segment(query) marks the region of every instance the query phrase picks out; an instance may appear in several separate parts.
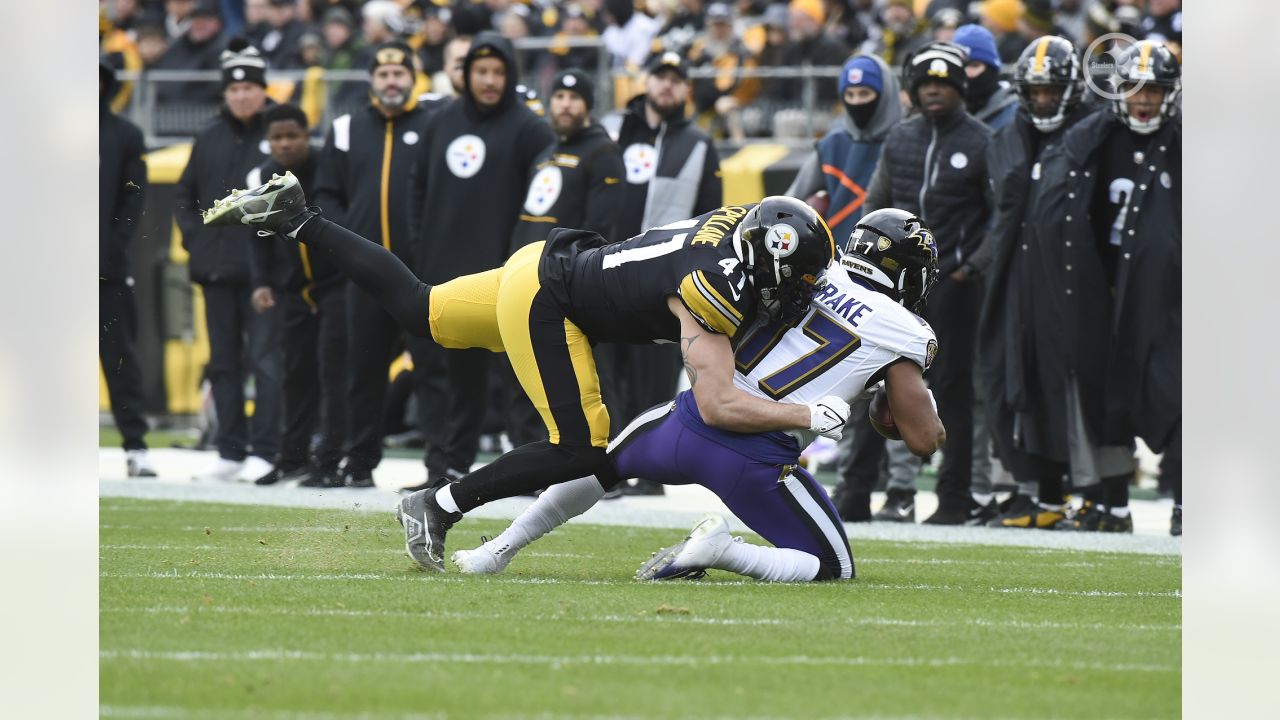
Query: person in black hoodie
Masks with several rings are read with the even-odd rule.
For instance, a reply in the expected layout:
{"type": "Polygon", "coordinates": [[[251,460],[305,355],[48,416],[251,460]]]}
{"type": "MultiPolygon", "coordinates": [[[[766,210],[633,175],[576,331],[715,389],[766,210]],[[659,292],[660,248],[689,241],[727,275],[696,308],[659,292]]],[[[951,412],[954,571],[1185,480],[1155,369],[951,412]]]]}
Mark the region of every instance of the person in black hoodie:
{"type": "MultiPolygon", "coordinates": [[[[391,42],[376,47],[371,56],[368,106],[335,119],[327,134],[316,179],[315,201],[327,214],[390,251],[407,264],[412,264],[409,219],[409,180],[417,149],[424,140],[428,115],[412,92],[414,75],[411,49],[405,43],[391,42]]],[[[343,388],[347,395],[347,418],[344,481],[349,487],[373,488],[372,471],[381,463],[384,407],[390,362],[399,353],[402,341],[414,356],[415,385],[423,418],[442,413],[444,401],[443,380],[429,378],[422,369],[429,340],[402,337],[401,329],[367,292],[353,287],[347,292],[347,380],[343,388]]],[[[433,435],[433,424],[421,427],[429,443],[443,442],[441,437],[433,435]]]]}
{"type": "MultiPolygon", "coordinates": [[[[559,73],[553,81],[549,118],[559,140],[539,153],[530,170],[530,180],[522,212],[512,237],[509,255],[528,244],[546,239],[554,227],[571,227],[595,232],[610,242],[616,239],[614,227],[623,203],[622,180],[625,174],[621,151],[601,126],[593,122],[590,114],[594,100],[594,84],[589,75],[581,70],[571,69],[559,73]]],[[[520,446],[545,437],[544,428],[535,410],[516,381],[514,374],[510,374],[507,432],[513,445],[520,446]]]]}
{"type": "MultiPolygon", "coordinates": [[[[257,238],[251,245],[252,302],[256,311],[265,313],[278,305],[282,314],[285,365],[284,394],[285,420],[279,472],[258,481],[262,484],[298,479],[304,487],[333,487],[341,484],[338,469],[346,427],[346,282],[333,261],[321,253],[314,253],[290,240],[270,236],[257,238]],[[319,443],[311,453],[312,434],[318,429],[319,443]]],[[[263,112],[263,122],[272,156],[248,174],[247,186],[258,186],[276,174],[292,171],[304,188],[314,188],[317,160],[309,145],[307,116],[294,105],[277,105],[263,112]]]]}
{"type": "Polygon", "coordinates": [[[252,231],[239,228],[210,228],[202,225],[200,211],[242,183],[249,172],[264,160],[269,148],[263,134],[261,112],[269,102],[266,95],[265,64],[258,51],[242,39],[235,39],[221,57],[224,103],[218,115],[196,136],[191,155],[176,187],[175,215],[189,259],[190,279],[203,287],[210,356],[207,373],[212,385],[218,422],[217,445],[220,460],[202,477],[225,480],[235,478],[257,481],[274,472],[274,459],[279,451],[282,420],[283,351],[278,332],[278,312],[254,313],[250,299],[249,251],[245,241],[252,231]],[[255,411],[251,424],[245,418],[243,354],[246,345],[255,382],[255,411]]]}
{"type": "MultiPolygon", "coordinates": [[[[713,210],[723,203],[723,187],[718,156],[712,139],[686,117],[686,107],[691,91],[686,60],[674,52],[664,52],[649,59],[644,93],[629,101],[617,132],[617,144],[622,148],[626,177],[623,206],[617,220],[615,239],[620,241],[640,234],[650,229],[713,210]]],[[[613,365],[615,380],[611,382],[606,371],[605,393],[614,403],[620,417],[632,417],[672,396],[681,367],[676,349],[663,346],[615,346],[604,349],[602,362],[613,365]]],[[[623,488],[626,493],[663,494],[662,485],[641,480],[636,485],[623,488]]]]}
{"type": "Polygon", "coordinates": [[[111,111],[109,102],[117,86],[114,70],[104,57],[99,62],[100,86],[99,141],[99,352],[115,423],[122,436],[128,477],[156,476],[148,456],[145,435],[148,427],[142,412],[143,396],[141,371],[135,345],[137,322],[129,249],[142,211],[147,179],[143,137],[139,128],[111,111]]]}
{"type": "MultiPolygon", "coordinates": [[[[409,195],[414,262],[410,265],[424,282],[435,284],[502,265],[505,260],[527,189],[528,173],[536,156],[555,141],[551,128],[516,96],[517,69],[511,44],[495,32],[482,32],[474,38],[464,61],[461,97],[431,115],[413,173],[409,195]]],[[[415,361],[415,369],[448,379],[449,411],[432,419],[446,435],[443,443],[430,447],[428,485],[444,477],[464,475],[474,461],[487,405],[490,353],[476,349],[446,351],[437,347],[426,362],[415,361]]]]}
{"type": "MultiPolygon", "coordinates": [[[[216,3],[206,1],[199,4],[192,12],[189,25],[182,36],[173,41],[152,69],[163,70],[215,70],[220,68],[220,53],[224,43],[222,18],[216,3]]],[[[212,105],[222,100],[218,87],[211,82],[161,82],[156,85],[156,97],[159,103],[205,103],[212,105]]]]}

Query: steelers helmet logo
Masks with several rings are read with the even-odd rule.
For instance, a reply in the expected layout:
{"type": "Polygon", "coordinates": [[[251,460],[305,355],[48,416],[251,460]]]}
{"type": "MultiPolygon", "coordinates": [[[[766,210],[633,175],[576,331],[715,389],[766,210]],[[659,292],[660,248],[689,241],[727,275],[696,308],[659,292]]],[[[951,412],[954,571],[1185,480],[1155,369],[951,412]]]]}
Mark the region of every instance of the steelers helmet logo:
{"type": "Polygon", "coordinates": [[[450,171],[457,177],[461,179],[467,179],[476,175],[482,169],[486,155],[486,147],[484,141],[476,135],[467,134],[458,137],[451,142],[446,149],[446,163],[450,171]]]}
{"type": "Polygon", "coordinates": [[[795,229],[784,223],[778,223],[768,229],[765,239],[765,246],[772,256],[779,259],[787,257],[794,253],[799,244],[799,236],[795,229]]]}
{"type": "Polygon", "coordinates": [[[653,178],[656,171],[657,155],[656,150],[653,146],[646,143],[635,143],[624,149],[623,158],[628,182],[634,184],[645,184],[653,178]]]}
{"type": "Polygon", "coordinates": [[[524,205],[524,210],[528,215],[543,216],[554,206],[560,195],[563,187],[563,177],[561,169],[555,166],[550,166],[542,169],[536,174],[530,184],[524,205]]]}

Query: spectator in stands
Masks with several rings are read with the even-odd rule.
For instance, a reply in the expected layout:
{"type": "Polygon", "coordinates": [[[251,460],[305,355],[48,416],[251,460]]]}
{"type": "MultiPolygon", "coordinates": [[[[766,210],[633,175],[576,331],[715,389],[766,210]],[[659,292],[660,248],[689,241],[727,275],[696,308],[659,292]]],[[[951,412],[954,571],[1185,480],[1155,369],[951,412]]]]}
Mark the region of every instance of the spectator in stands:
{"type": "MultiPolygon", "coordinates": [[[[297,480],[305,487],[332,487],[337,474],[346,428],[346,282],[339,268],[329,258],[285,237],[255,237],[251,244],[252,302],[256,311],[264,312],[276,307],[282,316],[285,374],[283,391],[285,418],[279,472],[259,480],[260,484],[297,480]],[[313,452],[313,433],[318,439],[313,452]]],[[[307,116],[295,105],[277,105],[263,112],[263,123],[272,155],[248,174],[246,187],[257,187],[275,175],[293,171],[303,188],[314,192],[317,158],[310,148],[307,116]]]]}
{"type": "Polygon", "coordinates": [[[176,187],[175,219],[182,232],[182,244],[189,254],[190,279],[202,286],[210,351],[207,373],[212,386],[218,422],[217,447],[220,459],[200,477],[211,480],[237,479],[258,482],[275,472],[274,462],[279,451],[282,422],[283,357],[279,329],[279,312],[254,313],[251,302],[248,240],[253,232],[246,228],[219,228],[203,226],[201,211],[243,184],[248,173],[265,159],[265,143],[261,112],[270,103],[266,95],[265,62],[256,49],[237,37],[220,56],[225,103],[216,118],[196,136],[189,161],[176,187]],[[255,409],[251,423],[245,416],[243,357],[247,354],[255,386],[255,409]]]}
{"type": "MultiPolygon", "coordinates": [[[[411,48],[396,41],[377,46],[368,69],[371,77],[370,92],[363,106],[334,119],[327,133],[316,181],[315,202],[331,217],[341,217],[343,224],[376,241],[403,260],[413,262],[409,227],[410,173],[426,131],[427,116],[412,93],[414,74],[411,48]]],[[[402,333],[388,314],[365,292],[352,286],[347,295],[348,376],[346,383],[348,421],[346,459],[343,477],[330,476],[330,484],[359,488],[373,488],[372,473],[382,459],[382,423],[389,364],[399,351],[402,333]]],[[[410,339],[404,342],[415,356],[415,366],[421,359],[426,341],[410,339]]],[[[420,388],[420,398],[439,386],[424,382],[420,388]]],[[[440,412],[442,401],[427,401],[432,412],[440,412]]],[[[428,435],[434,424],[422,426],[428,435]]]]}
{"type": "Polygon", "coordinates": [[[1049,35],[1066,36],[1065,31],[1056,25],[1052,6],[1053,0],[1023,0],[1024,10],[1018,22],[1018,29],[1022,44],[1018,49],[1019,52],[1036,39],[1049,35]]]}
{"type": "Polygon", "coordinates": [[[383,43],[397,41],[404,32],[404,21],[400,6],[393,0],[370,0],[363,5],[361,10],[363,22],[362,31],[364,42],[371,48],[383,43]]]}
{"type": "MultiPolygon", "coordinates": [[[[913,55],[906,71],[909,95],[920,112],[890,130],[863,209],[868,213],[884,207],[897,207],[920,215],[934,230],[939,246],[939,281],[930,295],[925,317],[937,334],[939,350],[928,377],[948,434],[937,486],[938,508],[925,524],[964,525],[979,509],[970,494],[973,408],[973,354],[980,299],[977,282],[969,278],[965,263],[982,241],[992,208],[985,156],[992,131],[965,111],[967,52],[952,43],[932,43],[913,55]]],[[[883,441],[865,420],[855,425],[854,452],[849,481],[850,495],[841,511],[850,510],[849,520],[867,517],[870,491],[878,480],[883,441]]],[[[877,518],[914,521],[914,480],[918,467],[909,473],[893,473],[887,500],[877,518]]],[[[865,413],[852,412],[851,417],[865,417],[865,413]]]]}
{"type": "Polygon", "coordinates": [[[954,42],[968,51],[969,55],[965,68],[967,79],[966,110],[976,119],[988,125],[994,132],[1012,121],[1018,106],[1018,98],[1012,84],[1000,79],[1002,64],[999,58],[994,38],[991,33],[979,25],[966,24],[955,31],[954,42]]]}
{"type": "Polygon", "coordinates": [[[656,46],[655,50],[676,52],[686,56],[695,37],[704,32],[706,19],[706,3],[702,0],[678,0],[675,12],[671,14],[657,35],[661,46],[656,46]]]}
{"type": "Polygon", "coordinates": [[[919,49],[932,41],[928,20],[916,16],[911,0],[889,0],[883,12],[884,25],[881,38],[876,51],[893,69],[900,70],[908,58],[919,49]]]}
{"type": "Polygon", "coordinates": [[[647,13],[647,8],[636,6],[635,0],[605,0],[607,26],[602,35],[605,46],[613,57],[613,68],[632,72],[639,70],[643,65],[651,50],[651,43],[661,28],[661,22],[647,13]]]}
{"type": "MultiPolygon", "coordinates": [[[[369,58],[363,38],[355,33],[355,22],[350,12],[343,6],[335,6],[328,9],[324,15],[322,29],[326,50],[325,68],[329,70],[346,70],[365,69],[369,58]]],[[[335,114],[341,114],[354,110],[367,102],[368,83],[364,81],[334,81],[328,86],[335,114]]]]}
{"type": "MultiPolygon", "coordinates": [[[[566,46],[552,46],[549,50],[550,64],[557,72],[573,68],[582,69],[594,72],[598,62],[597,54],[602,51],[592,48],[573,48],[566,46]]],[[[582,5],[574,2],[566,5],[560,15],[560,28],[554,38],[572,38],[579,39],[592,37],[596,34],[582,5]]]]}
{"type": "Polygon", "coordinates": [[[471,36],[458,35],[446,42],[443,69],[432,78],[433,91],[422,101],[430,113],[464,91],[463,69],[467,53],[470,48],[471,36]]]}
{"type": "Polygon", "coordinates": [[[168,40],[163,28],[159,25],[151,24],[139,25],[136,31],[138,52],[145,70],[155,69],[168,48],[168,40]]]}
{"type": "MultiPolygon", "coordinates": [[[[526,107],[515,91],[519,81],[513,46],[498,34],[487,31],[474,37],[464,63],[464,94],[432,114],[419,147],[407,202],[412,214],[414,269],[425,282],[442,283],[460,276],[502,265],[527,189],[527,173],[537,155],[555,140],[551,128],[526,107]],[[465,237],[466,253],[459,253],[457,243],[465,237]]],[[[474,462],[486,406],[491,353],[483,349],[447,350],[435,345],[426,361],[415,358],[415,371],[448,378],[449,408],[432,419],[445,437],[433,445],[428,460],[428,485],[465,474],[474,462]]]]}
{"type": "Polygon", "coordinates": [[[263,37],[261,47],[270,67],[277,69],[294,69],[302,66],[299,45],[302,34],[306,31],[306,27],[297,17],[297,7],[296,0],[269,0],[266,16],[270,27],[263,37]]]}
{"type": "Polygon", "coordinates": [[[930,19],[931,36],[934,41],[945,42],[952,42],[956,31],[964,22],[964,15],[962,11],[951,7],[946,7],[937,11],[930,19]]]}
{"type": "Polygon", "coordinates": [[[1067,39],[1078,47],[1083,47],[1081,43],[1084,36],[1089,6],[1095,4],[1096,0],[1058,0],[1055,9],[1055,22],[1064,32],[1067,39]]]}
{"type": "Polygon", "coordinates": [[[142,375],[135,345],[137,330],[137,313],[129,251],[142,213],[147,177],[141,129],[110,111],[109,101],[117,84],[114,69],[104,60],[99,61],[99,355],[108,390],[113,420],[122,437],[126,458],[126,472],[129,477],[148,477],[157,475],[148,456],[145,434],[148,428],[143,412],[142,375]]]}
{"type": "Polygon", "coordinates": [[[1022,38],[1019,32],[1019,22],[1024,10],[1021,0],[985,0],[981,6],[981,24],[991,32],[996,39],[999,57],[1003,63],[1014,63],[1026,45],[1026,40],[1022,38]]]}
{"type": "MultiPolygon", "coordinates": [[[[849,55],[849,49],[826,35],[823,31],[826,13],[822,0],[792,0],[789,6],[788,43],[783,54],[783,66],[796,68],[810,66],[822,67],[841,66],[849,55]]],[[[814,80],[818,102],[833,105],[838,99],[836,78],[814,80]]],[[[790,80],[774,87],[782,89],[781,100],[798,101],[803,95],[804,81],[790,80]]]]}
{"type": "Polygon", "coordinates": [[[422,72],[429,77],[433,77],[444,69],[445,62],[444,55],[445,47],[451,36],[450,20],[451,12],[447,7],[443,8],[427,2],[422,11],[422,18],[419,31],[415,38],[417,42],[417,53],[422,72]]]}
{"type": "Polygon", "coordinates": [[[245,0],[244,9],[244,26],[242,33],[249,41],[257,47],[261,45],[264,38],[272,29],[268,20],[269,4],[270,0],[245,0]]]}
{"type": "Polygon", "coordinates": [[[878,25],[874,10],[874,0],[827,0],[828,17],[826,23],[826,32],[831,38],[852,49],[857,50],[872,37],[872,33],[878,25]]]}
{"type": "MultiPolygon", "coordinates": [[[[723,204],[723,188],[718,155],[712,140],[685,116],[690,90],[687,64],[679,54],[668,52],[653,56],[646,69],[645,92],[628,102],[616,138],[622,149],[626,173],[625,200],[616,228],[616,237],[622,240],[671,222],[708,212],[723,204]]],[[[605,388],[606,402],[613,396],[613,417],[632,417],[672,396],[681,366],[678,348],[668,345],[614,345],[615,376],[621,387],[605,388]]],[[[643,481],[624,492],[640,494],[663,494],[662,485],[643,481]]]]}
{"type": "Polygon", "coordinates": [[[687,55],[690,66],[714,68],[719,72],[715,77],[695,80],[693,84],[694,109],[713,137],[729,137],[735,140],[743,140],[744,132],[738,114],[738,109],[752,100],[759,93],[759,80],[754,78],[738,78],[734,73],[744,68],[754,67],[755,62],[740,39],[734,36],[734,12],[727,3],[716,2],[708,6],[706,14],[706,31],[694,38],[687,55]]]}
{"type": "MultiPolygon", "coordinates": [[[[221,36],[222,19],[215,0],[204,0],[187,15],[182,25],[186,30],[181,36],[174,40],[154,68],[160,70],[216,70],[220,68],[220,55],[225,43],[221,36]]],[[[181,81],[177,82],[161,82],[156,84],[156,98],[161,103],[177,102],[214,105],[222,99],[222,91],[216,82],[181,81]]]]}
{"type": "Polygon", "coordinates": [[[192,15],[197,6],[196,0],[164,0],[164,27],[171,42],[178,40],[186,35],[193,19],[192,15]]]}
{"type": "Polygon", "coordinates": [[[1182,42],[1182,21],[1181,0],[1150,0],[1147,4],[1147,15],[1142,19],[1141,28],[1143,38],[1161,41],[1173,52],[1176,57],[1180,57],[1182,42]]]}

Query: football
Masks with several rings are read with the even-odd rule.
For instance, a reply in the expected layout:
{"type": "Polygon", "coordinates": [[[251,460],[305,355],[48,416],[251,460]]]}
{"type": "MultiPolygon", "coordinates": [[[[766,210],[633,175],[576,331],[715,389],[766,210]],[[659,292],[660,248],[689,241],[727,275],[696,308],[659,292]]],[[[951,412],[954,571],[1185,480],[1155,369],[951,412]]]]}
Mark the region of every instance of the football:
{"type": "Polygon", "coordinates": [[[892,412],[889,407],[886,390],[882,388],[875,392],[870,403],[868,414],[872,427],[885,438],[893,440],[901,440],[901,435],[896,425],[892,412]]]}

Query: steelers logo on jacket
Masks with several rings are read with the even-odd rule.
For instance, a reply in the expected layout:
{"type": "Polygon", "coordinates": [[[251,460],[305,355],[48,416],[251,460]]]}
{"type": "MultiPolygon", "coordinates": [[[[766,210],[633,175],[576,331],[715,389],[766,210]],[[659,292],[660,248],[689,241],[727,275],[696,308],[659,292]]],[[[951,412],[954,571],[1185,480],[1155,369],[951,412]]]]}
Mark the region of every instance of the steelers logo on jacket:
{"type": "Polygon", "coordinates": [[[486,156],[486,147],[484,141],[476,135],[466,134],[458,137],[451,142],[446,149],[446,163],[450,171],[458,178],[465,179],[475,176],[482,169],[486,156]]]}
{"type": "Polygon", "coordinates": [[[524,205],[524,211],[530,215],[537,216],[543,216],[553,207],[560,196],[563,186],[563,176],[560,168],[552,165],[538,171],[530,184],[524,205]]]}
{"type": "Polygon", "coordinates": [[[623,159],[626,172],[627,182],[634,184],[646,184],[655,176],[657,161],[657,153],[654,146],[644,143],[635,143],[628,146],[623,153],[623,159]]]}

